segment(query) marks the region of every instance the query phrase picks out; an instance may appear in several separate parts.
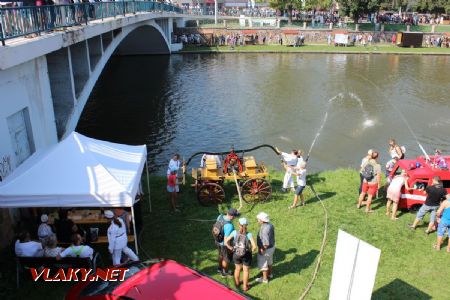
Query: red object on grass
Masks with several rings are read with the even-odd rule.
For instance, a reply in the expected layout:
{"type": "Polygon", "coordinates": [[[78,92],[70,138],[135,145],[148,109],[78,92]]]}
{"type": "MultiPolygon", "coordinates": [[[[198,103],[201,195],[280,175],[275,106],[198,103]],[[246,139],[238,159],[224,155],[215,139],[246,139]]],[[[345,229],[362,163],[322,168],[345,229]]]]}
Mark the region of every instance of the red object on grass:
{"type": "MultiPolygon", "coordinates": [[[[426,187],[432,185],[432,180],[434,176],[439,176],[442,181],[444,187],[450,195],[450,170],[440,169],[432,165],[435,159],[435,156],[430,156],[430,161],[428,161],[422,156],[412,160],[405,159],[399,160],[390,173],[390,177],[392,178],[400,174],[402,170],[405,170],[409,177],[408,182],[409,186],[413,188],[412,190],[408,191],[403,186],[401,192],[401,196],[398,207],[401,209],[417,209],[426,201],[426,193],[418,188],[421,187],[426,187]],[[419,167],[410,168],[412,166],[416,166],[419,162],[419,167]]],[[[448,162],[450,162],[450,156],[445,156],[444,159],[448,162]]]]}
{"type": "Polygon", "coordinates": [[[158,300],[162,299],[179,300],[193,299],[200,300],[250,299],[245,296],[223,285],[217,281],[186,266],[171,260],[156,260],[158,261],[140,262],[134,262],[122,266],[130,268],[123,282],[107,282],[103,281],[93,282],[82,282],[71,288],[66,296],[65,300],[98,300],[102,299],[115,300],[158,300]]]}

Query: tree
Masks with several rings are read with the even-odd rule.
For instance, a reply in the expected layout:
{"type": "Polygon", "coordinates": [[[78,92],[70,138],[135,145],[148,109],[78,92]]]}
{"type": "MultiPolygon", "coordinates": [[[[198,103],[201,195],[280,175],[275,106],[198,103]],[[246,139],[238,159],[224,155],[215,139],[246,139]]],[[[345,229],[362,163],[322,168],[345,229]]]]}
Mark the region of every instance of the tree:
{"type": "Polygon", "coordinates": [[[342,7],[342,9],[347,16],[351,16],[356,24],[357,23],[360,16],[366,13],[371,13],[375,12],[379,10],[381,1],[379,0],[338,0],[338,1],[342,7]]]}
{"type": "Polygon", "coordinates": [[[287,11],[288,15],[288,25],[292,24],[292,11],[295,9],[301,10],[310,9],[322,9],[329,8],[333,2],[333,0],[270,0],[269,5],[273,8],[281,11],[282,12],[287,11]]]}
{"type": "Polygon", "coordinates": [[[415,6],[414,4],[414,9],[420,12],[427,12],[435,14],[439,14],[443,13],[450,12],[450,0],[418,0],[416,4],[415,6]]]}
{"type": "Polygon", "coordinates": [[[285,11],[287,11],[288,15],[288,24],[291,25],[292,23],[292,12],[294,8],[298,8],[301,7],[301,0],[270,0],[269,3],[270,7],[279,10],[283,13],[285,11]]]}
{"type": "Polygon", "coordinates": [[[313,9],[326,9],[330,8],[334,1],[332,0],[304,0],[304,6],[303,8],[308,10],[313,9]]]}

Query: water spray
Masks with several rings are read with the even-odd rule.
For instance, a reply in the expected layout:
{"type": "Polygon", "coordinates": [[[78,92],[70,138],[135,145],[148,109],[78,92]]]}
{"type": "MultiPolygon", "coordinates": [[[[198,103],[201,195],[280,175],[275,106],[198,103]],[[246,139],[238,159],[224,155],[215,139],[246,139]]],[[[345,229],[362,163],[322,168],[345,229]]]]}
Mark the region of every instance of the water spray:
{"type": "MultiPolygon", "coordinates": [[[[420,149],[423,153],[426,159],[429,160],[431,159],[419,141],[418,138],[412,129],[409,123],[403,114],[398,108],[391,100],[389,97],[385,97],[390,104],[395,110],[401,118],[406,125],[411,134],[414,138],[420,149]]],[[[357,74],[357,76],[358,76],[364,80],[369,83],[377,89],[381,91],[382,91],[382,89],[372,81],[369,79],[361,75],[357,74]]]]}

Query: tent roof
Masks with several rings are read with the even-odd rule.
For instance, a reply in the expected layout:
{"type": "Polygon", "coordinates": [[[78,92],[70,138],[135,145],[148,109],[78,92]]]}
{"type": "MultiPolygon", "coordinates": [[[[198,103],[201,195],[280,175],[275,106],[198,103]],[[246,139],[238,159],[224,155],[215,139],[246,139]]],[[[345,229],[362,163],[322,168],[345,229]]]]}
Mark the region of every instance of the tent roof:
{"type": "Polygon", "coordinates": [[[117,207],[124,206],[129,207],[133,205],[146,159],[146,145],[132,146],[114,143],[93,139],[74,132],[63,140],[46,151],[35,153],[0,184],[0,207],[117,207]]]}

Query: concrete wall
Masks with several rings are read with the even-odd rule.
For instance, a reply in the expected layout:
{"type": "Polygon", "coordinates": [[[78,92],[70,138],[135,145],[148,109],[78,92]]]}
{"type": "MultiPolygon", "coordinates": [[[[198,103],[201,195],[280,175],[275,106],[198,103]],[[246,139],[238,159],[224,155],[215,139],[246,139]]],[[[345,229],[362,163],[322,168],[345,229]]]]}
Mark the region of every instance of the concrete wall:
{"type": "MultiPolygon", "coordinates": [[[[288,28],[279,28],[263,29],[255,28],[237,29],[215,28],[177,28],[174,33],[179,36],[182,34],[191,34],[199,33],[208,43],[212,43],[212,37],[228,36],[241,35],[258,35],[259,39],[259,44],[263,44],[263,38],[266,37],[266,44],[278,44],[279,37],[281,36],[284,44],[294,44],[296,35],[303,34],[305,37],[305,43],[310,43],[327,44],[327,36],[330,34],[334,34],[332,30],[307,30],[288,28]]],[[[349,31],[349,35],[360,35],[366,38],[371,34],[373,38],[373,43],[391,43],[392,36],[397,34],[397,32],[364,31],[349,31]]],[[[426,37],[433,37],[444,36],[444,33],[424,33],[423,46],[425,46],[425,41],[426,37]]]]}
{"type": "MultiPolygon", "coordinates": [[[[27,107],[29,112],[32,137],[36,151],[43,149],[57,142],[56,128],[52,102],[48,100],[51,99],[51,92],[49,80],[47,73],[47,64],[45,56],[35,59],[0,72],[0,146],[0,165],[5,177],[17,167],[14,149],[11,139],[7,122],[7,118],[27,107]]],[[[13,236],[13,229],[14,217],[17,216],[17,210],[0,209],[0,248],[8,246],[13,236]]]]}
{"type": "Polygon", "coordinates": [[[51,92],[47,66],[46,57],[42,56],[12,68],[0,72],[0,135],[1,139],[0,148],[0,159],[5,156],[10,156],[13,169],[16,165],[16,161],[7,123],[7,117],[27,107],[29,111],[34,144],[37,151],[57,142],[56,128],[53,107],[51,100],[51,92]]]}

